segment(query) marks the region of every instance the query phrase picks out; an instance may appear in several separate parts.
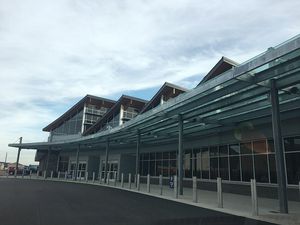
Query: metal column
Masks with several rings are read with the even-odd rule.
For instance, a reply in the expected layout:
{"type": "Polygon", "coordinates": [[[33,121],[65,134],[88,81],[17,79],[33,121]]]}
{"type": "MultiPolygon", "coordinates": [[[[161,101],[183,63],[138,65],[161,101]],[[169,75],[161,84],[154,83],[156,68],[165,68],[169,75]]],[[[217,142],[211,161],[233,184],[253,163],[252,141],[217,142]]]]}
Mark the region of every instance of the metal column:
{"type": "MultiPolygon", "coordinates": [[[[137,177],[139,173],[139,165],[140,149],[140,132],[138,129],[137,134],[137,138],[136,153],[136,169],[135,174],[136,180],[137,181],[137,177]]],[[[136,181],[135,183],[136,187],[137,186],[137,182],[136,181]]]]}
{"type": "Polygon", "coordinates": [[[104,179],[104,183],[108,182],[107,181],[107,179],[109,179],[107,175],[108,169],[108,161],[109,147],[109,139],[107,139],[106,142],[106,148],[105,163],[105,170],[104,177],[105,175],[104,179]]]}
{"type": "MultiPolygon", "coordinates": [[[[18,168],[19,164],[19,161],[21,149],[21,147],[19,147],[18,150],[17,158],[15,170],[15,178],[17,175],[18,168]]],[[[19,144],[22,144],[22,137],[20,137],[19,140],[19,144]]]]}
{"type": "Polygon", "coordinates": [[[271,85],[271,101],[272,121],[273,135],[275,152],[276,168],[277,174],[278,190],[278,194],[280,210],[281,213],[288,213],[287,189],[286,184],[286,178],[285,167],[284,158],[283,147],[281,131],[280,114],[278,92],[276,85],[276,82],[273,78],[270,83],[271,85]]]}
{"type": "Polygon", "coordinates": [[[183,123],[182,116],[180,113],[178,116],[178,128],[179,132],[178,139],[178,163],[177,161],[178,167],[178,183],[179,195],[183,195],[183,123]]]}
{"type": "Polygon", "coordinates": [[[77,180],[79,163],[79,155],[80,149],[80,145],[79,143],[77,147],[76,158],[76,162],[75,171],[75,175],[74,180],[77,180]]]}
{"type": "Polygon", "coordinates": [[[51,147],[49,147],[48,150],[46,162],[45,175],[46,179],[47,178],[48,172],[49,161],[51,152],[51,147]]]}

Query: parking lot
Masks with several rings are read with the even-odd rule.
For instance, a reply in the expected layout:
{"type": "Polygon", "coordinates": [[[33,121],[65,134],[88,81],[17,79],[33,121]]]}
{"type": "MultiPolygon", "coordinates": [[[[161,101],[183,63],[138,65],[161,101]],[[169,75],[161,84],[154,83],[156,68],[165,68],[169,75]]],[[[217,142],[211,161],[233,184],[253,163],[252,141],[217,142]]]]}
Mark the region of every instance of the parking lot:
{"type": "Polygon", "coordinates": [[[196,224],[219,225],[266,225],[270,223],[253,220],[188,205],[145,195],[107,187],[59,182],[34,180],[8,179],[0,178],[0,212],[1,224],[6,225],[67,225],[93,225],[97,224],[110,225],[128,224],[133,225],[137,224],[141,225],[146,224],[158,224],[162,225],[167,224],[196,224]]]}

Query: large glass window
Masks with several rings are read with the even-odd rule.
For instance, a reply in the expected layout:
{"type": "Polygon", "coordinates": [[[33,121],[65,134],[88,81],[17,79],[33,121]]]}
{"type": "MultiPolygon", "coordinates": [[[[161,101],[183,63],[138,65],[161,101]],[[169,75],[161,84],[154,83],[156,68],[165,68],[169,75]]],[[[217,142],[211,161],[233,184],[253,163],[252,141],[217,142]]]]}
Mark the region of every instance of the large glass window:
{"type": "Polygon", "coordinates": [[[284,139],[284,147],[286,152],[289,152],[300,151],[300,136],[295,136],[297,137],[289,137],[284,139]]]}
{"type": "Polygon", "coordinates": [[[222,145],[224,146],[219,146],[219,156],[220,154],[219,163],[219,173],[221,178],[227,180],[229,179],[229,175],[228,158],[228,145],[222,145]]]}
{"type": "Polygon", "coordinates": [[[186,178],[191,178],[192,176],[192,150],[185,150],[184,159],[184,174],[186,178]]]}
{"type": "Polygon", "coordinates": [[[205,147],[201,149],[201,166],[202,178],[205,179],[209,179],[210,162],[209,153],[209,149],[206,147],[205,147]]]}
{"type": "Polygon", "coordinates": [[[255,171],[255,178],[257,182],[268,183],[269,183],[268,170],[268,166],[267,155],[265,154],[261,154],[259,155],[255,155],[254,157],[255,167],[254,165],[255,171]]]}
{"type": "Polygon", "coordinates": [[[241,179],[240,174],[241,176],[240,169],[240,157],[238,156],[232,156],[229,158],[230,164],[230,179],[234,181],[240,181],[241,179]]]}
{"type": "Polygon", "coordinates": [[[194,167],[193,172],[193,176],[196,176],[197,178],[201,178],[201,153],[200,149],[193,149],[194,167]]]}
{"type": "Polygon", "coordinates": [[[253,179],[253,162],[252,155],[244,155],[242,156],[241,157],[242,174],[242,181],[250,181],[250,179],[253,179]]]}
{"type": "Polygon", "coordinates": [[[210,148],[210,179],[215,179],[219,176],[218,173],[219,168],[218,157],[219,156],[218,151],[218,146],[213,146],[211,147],[210,148]]]}
{"type": "Polygon", "coordinates": [[[286,153],[285,156],[286,160],[286,164],[287,176],[288,184],[298,184],[300,180],[300,152],[297,152],[293,153],[286,153]]]}

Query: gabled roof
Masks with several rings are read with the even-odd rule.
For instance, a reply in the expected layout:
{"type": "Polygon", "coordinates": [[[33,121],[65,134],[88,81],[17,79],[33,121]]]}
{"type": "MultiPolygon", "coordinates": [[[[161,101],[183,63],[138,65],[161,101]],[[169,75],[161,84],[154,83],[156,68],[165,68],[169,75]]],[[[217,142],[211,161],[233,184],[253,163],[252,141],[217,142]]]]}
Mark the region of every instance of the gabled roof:
{"type": "Polygon", "coordinates": [[[62,124],[65,120],[73,116],[74,115],[83,108],[85,103],[89,103],[97,105],[101,104],[105,105],[109,108],[111,108],[115,103],[115,101],[113,100],[108,99],[91,95],[87,95],[78,102],[62,115],[51,123],[45,127],[44,126],[43,131],[50,131],[56,128],[62,124]]]}
{"type": "Polygon", "coordinates": [[[166,82],[163,85],[152,98],[144,107],[141,111],[140,113],[143,113],[155,107],[160,104],[161,96],[163,95],[167,95],[172,98],[173,98],[184,92],[188,91],[188,89],[182,87],[166,82]],[[174,91],[175,89],[175,93],[174,91]]]}
{"type": "Polygon", "coordinates": [[[119,111],[120,111],[120,107],[123,103],[124,106],[124,104],[134,105],[134,107],[140,110],[143,108],[148,101],[138,98],[130,96],[124,95],[122,95],[118,100],[113,107],[104,114],[102,118],[101,118],[94,124],[82,134],[84,135],[88,135],[94,133],[96,133],[100,128],[101,130],[102,125],[106,123],[109,118],[119,111]]]}
{"type": "Polygon", "coordinates": [[[209,72],[201,81],[197,86],[219,75],[229,70],[238,65],[238,63],[230,59],[223,56],[218,62],[209,72]]]}

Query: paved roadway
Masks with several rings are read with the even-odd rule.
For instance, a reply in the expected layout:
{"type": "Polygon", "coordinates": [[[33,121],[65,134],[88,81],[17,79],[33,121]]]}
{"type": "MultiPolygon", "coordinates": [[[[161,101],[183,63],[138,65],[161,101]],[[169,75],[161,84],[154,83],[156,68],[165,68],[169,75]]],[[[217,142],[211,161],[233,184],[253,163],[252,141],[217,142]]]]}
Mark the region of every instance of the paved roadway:
{"type": "Polygon", "coordinates": [[[264,225],[270,225],[270,223],[262,222],[222,213],[171,201],[131,192],[106,187],[90,185],[47,181],[11,179],[0,178],[0,225],[95,225],[99,224],[104,225],[179,225],[264,225]]]}

